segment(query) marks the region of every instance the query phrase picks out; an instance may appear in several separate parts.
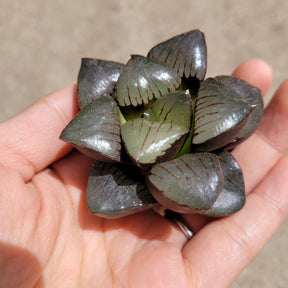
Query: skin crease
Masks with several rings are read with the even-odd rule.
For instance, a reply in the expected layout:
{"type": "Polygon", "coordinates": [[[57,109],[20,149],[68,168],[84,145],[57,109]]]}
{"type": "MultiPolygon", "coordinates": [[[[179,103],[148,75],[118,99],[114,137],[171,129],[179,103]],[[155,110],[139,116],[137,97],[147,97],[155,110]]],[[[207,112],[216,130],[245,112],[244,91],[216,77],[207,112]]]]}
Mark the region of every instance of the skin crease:
{"type": "MultiPolygon", "coordinates": [[[[288,159],[282,155],[288,149],[288,79],[281,84],[266,110],[263,119],[257,132],[233,151],[243,170],[247,195],[247,200],[243,209],[232,216],[214,219],[196,215],[183,215],[184,219],[196,233],[190,241],[173,225],[152,211],[141,213],[116,220],[105,220],[89,214],[85,201],[85,191],[88,175],[93,162],[58,139],[62,130],[78,110],[75,84],[70,85],[39,100],[20,114],[0,124],[0,144],[0,269],[1,273],[0,287],[39,287],[70,287],[184,287],[229,287],[240,273],[260,251],[288,214],[288,159]]],[[[254,59],[245,62],[236,68],[233,74],[260,88],[264,96],[273,81],[271,68],[263,61],[254,59]]]]}

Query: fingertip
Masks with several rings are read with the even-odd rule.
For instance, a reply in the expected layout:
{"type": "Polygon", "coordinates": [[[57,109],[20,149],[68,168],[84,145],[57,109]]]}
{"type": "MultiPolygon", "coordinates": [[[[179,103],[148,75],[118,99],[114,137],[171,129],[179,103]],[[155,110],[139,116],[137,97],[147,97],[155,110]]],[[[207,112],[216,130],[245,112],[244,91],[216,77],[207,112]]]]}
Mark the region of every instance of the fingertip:
{"type": "Polygon", "coordinates": [[[38,102],[45,101],[55,110],[58,111],[59,116],[61,116],[61,114],[64,121],[65,122],[69,122],[75,115],[79,110],[79,108],[77,98],[77,85],[75,82],[71,82],[71,83],[58,90],[39,99],[38,102]]]}
{"type": "Polygon", "coordinates": [[[263,96],[264,95],[265,95],[270,88],[272,83],[273,77],[273,72],[271,66],[266,62],[260,59],[251,59],[246,61],[241,64],[233,71],[232,75],[246,81],[250,84],[260,89],[263,96]]]}

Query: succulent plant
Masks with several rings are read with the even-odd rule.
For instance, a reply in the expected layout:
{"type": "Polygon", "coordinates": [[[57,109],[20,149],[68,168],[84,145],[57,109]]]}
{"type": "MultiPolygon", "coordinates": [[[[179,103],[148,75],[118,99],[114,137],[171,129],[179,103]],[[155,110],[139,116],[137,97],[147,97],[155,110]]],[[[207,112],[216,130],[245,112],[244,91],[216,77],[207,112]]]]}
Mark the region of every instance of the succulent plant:
{"type": "Polygon", "coordinates": [[[263,114],[263,104],[260,91],[243,80],[230,76],[220,76],[205,79],[207,60],[206,44],[204,34],[197,29],[176,36],[153,47],[146,56],[132,55],[126,65],[111,61],[83,58],[78,77],[78,99],[80,111],[64,129],[60,137],[86,155],[95,159],[88,181],[86,197],[89,210],[94,214],[107,218],[117,218],[135,213],[161,205],[170,210],[181,213],[198,213],[217,217],[231,214],[242,208],[245,202],[245,191],[243,175],[240,166],[230,152],[237,145],[249,137],[257,128],[263,114]]]}

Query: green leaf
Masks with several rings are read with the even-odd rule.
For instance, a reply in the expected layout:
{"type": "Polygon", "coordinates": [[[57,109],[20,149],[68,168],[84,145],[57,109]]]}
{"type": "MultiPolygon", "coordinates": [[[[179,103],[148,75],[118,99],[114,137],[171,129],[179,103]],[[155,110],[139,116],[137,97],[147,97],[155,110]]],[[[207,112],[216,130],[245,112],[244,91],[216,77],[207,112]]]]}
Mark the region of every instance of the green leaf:
{"type": "Polygon", "coordinates": [[[158,99],[152,104],[151,109],[147,110],[144,114],[144,119],[152,121],[156,121],[164,123],[169,123],[183,126],[189,130],[191,125],[192,111],[192,103],[191,99],[190,94],[182,91],[180,92],[175,92],[169,93],[158,99]]]}
{"type": "Polygon", "coordinates": [[[189,130],[182,126],[165,123],[155,122],[148,121],[144,119],[135,119],[127,122],[121,126],[121,136],[126,149],[129,155],[137,164],[139,166],[143,168],[157,162],[160,162],[175,158],[184,141],[187,134],[188,134],[189,130]]]}
{"type": "Polygon", "coordinates": [[[161,43],[160,43],[151,49],[148,54],[148,58],[154,59],[167,64],[177,71],[181,76],[182,74],[185,78],[196,77],[201,81],[205,78],[207,63],[207,52],[204,34],[198,30],[194,30],[178,35],[161,43]]]}
{"type": "Polygon", "coordinates": [[[83,108],[64,129],[61,134],[60,139],[71,144],[76,148],[86,155],[97,160],[108,161],[120,161],[121,142],[120,135],[120,124],[116,102],[109,96],[98,99],[83,108]]]}
{"type": "Polygon", "coordinates": [[[108,95],[112,95],[115,85],[122,70],[124,65],[116,62],[96,59],[86,58],[82,58],[80,70],[78,76],[77,88],[78,90],[78,102],[81,109],[88,104],[101,97],[104,97],[108,95]]]}
{"type": "Polygon", "coordinates": [[[218,155],[223,173],[224,177],[224,184],[223,189],[219,195],[217,199],[211,208],[205,214],[213,217],[226,216],[234,213],[240,210],[244,206],[245,202],[245,188],[243,174],[241,168],[234,157],[228,151],[224,151],[218,155]]]}
{"type": "Polygon", "coordinates": [[[181,77],[171,68],[154,60],[138,55],[132,55],[119,77],[117,84],[117,89],[116,94],[117,100],[120,106],[133,106],[148,105],[150,101],[159,98],[166,93],[174,91],[180,87],[181,81],[181,77]]]}
{"type": "Polygon", "coordinates": [[[131,120],[139,118],[144,114],[147,109],[148,108],[142,105],[141,106],[133,107],[135,106],[131,107],[132,106],[119,107],[122,113],[127,120],[131,120]]]}
{"type": "Polygon", "coordinates": [[[201,84],[195,106],[194,133],[192,141],[194,151],[212,151],[220,148],[228,144],[234,140],[243,128],[250,115],[252,109],[233,89],[212,78],[208,78],[201,84]]]}
{"type": "Polygon", "coordinates": [[[152,194],[159,203],[171,210],[180,213],[189,213],[202,212],[210,209],[210,208],[216,200],[223,187],[223,174],[217,155],[210,153],[196,153],[194,154],[186,154],[179,158],[153,166],[147,178],[147,185],[152,194]]]}
{"type": "Polygon", "coordinates": [[[134,167],[101,162],[96,161],[90,173],[86,194],[86,199],[88,207],[91,212],[92,213],[105,218],[118,218],[140,212],[151,208],[157,204],[157,203],[147,188],[143,176],[136,172],[135,167],[134,167]]]}
{"type": "Polygon", "coordinates": [[[261,95],[261,91],[257,88],[249,84],[245,81],[241,79],[231,76],[227,76],[222,75],[214,78],[219,81],[225,85],[229,87],[239,94],[245,102],[249,104],[252,110],[248,119],[245,125],[236,138],[232,143],[229,143],[226,149],[231,149],[245,140],[255,132],[259,125],[263,115],[263,111],[264,107],[263,100],[261,95]]]}

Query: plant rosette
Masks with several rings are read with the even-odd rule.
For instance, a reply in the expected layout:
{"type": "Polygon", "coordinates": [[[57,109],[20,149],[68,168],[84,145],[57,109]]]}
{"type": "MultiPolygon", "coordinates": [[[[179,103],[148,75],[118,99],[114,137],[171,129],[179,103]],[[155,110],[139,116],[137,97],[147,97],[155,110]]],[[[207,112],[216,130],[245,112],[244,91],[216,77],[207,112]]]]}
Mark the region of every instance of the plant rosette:
{"type": "Polygon", "coordinates": [[[88,181],[86,195],[87,204],[91,213],[107,218],[117,218],[160,206],[179,213],[198,213],[216,217],[229,215],[241,209],[245,202],[245,187],[241,168],[230,152],[237,145],[252,135],[259,125],[263,112],[263,103],[260,90],[240,79],[230,76],[220,76],[205,79],[207,63],[207,52],[204,34],[197,29],[176,36],[153,47],[146,56],[132,55],[126,65],[111,61],[83,58],[79,72],[77,86],[80,111],[65,128],[62,132],[60,138],[69,143],[86,155],[95,159],[88,181]]]}

